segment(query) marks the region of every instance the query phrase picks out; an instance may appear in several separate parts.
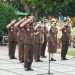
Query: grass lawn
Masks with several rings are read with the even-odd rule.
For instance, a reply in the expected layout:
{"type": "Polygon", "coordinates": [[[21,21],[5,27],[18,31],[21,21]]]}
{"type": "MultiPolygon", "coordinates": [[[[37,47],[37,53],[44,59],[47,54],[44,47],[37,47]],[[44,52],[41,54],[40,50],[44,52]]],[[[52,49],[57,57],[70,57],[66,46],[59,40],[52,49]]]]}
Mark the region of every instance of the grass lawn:
{"type": "MultiPolygon", "coordinates": [[[[75,56],[75,50],[69,50],[67,54],[68,55],[75,56]]],[[[56,52],[60,54],[60,51],[56,52]]]]}
{"type": "MultiPolygon", "coordinates": [[[[75,38],[75,27],[73,28],[71,28],[71,36],[74,36],[75,38]]],[[[60,32],[60,27],[58,27],[58,32],[57,37],[60,38],[62,34],[61,30],[60,32]]]]}

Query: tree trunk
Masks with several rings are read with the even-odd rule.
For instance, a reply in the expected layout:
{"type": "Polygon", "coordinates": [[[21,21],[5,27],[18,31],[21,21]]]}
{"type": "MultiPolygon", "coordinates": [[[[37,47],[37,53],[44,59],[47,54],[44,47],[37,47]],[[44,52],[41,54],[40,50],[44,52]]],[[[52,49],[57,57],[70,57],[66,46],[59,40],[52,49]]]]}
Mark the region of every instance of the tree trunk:
{"type": "Polygon", "coordinates": [[[26,12],[30,13],[29,6],[28,7],[27,3],[24,3],[23,5],[26,12]]]}
{"type": "Polygon", "coordinates": [[[32,7],[26,0],[24,3],[22,3],[26,12],[32,14],[33,14],[34,18],[34,21],[35,23],[38,19],[38,14],[40,7],[38,10],[36,7],[32,7]]]}

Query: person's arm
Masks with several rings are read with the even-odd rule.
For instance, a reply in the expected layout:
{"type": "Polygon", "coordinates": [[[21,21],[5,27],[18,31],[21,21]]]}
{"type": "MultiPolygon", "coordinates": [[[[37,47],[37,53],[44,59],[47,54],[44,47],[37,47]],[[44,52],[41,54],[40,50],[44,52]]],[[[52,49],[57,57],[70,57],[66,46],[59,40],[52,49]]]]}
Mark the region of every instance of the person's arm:
{"type": "Polygon", "coordinates": [[[32,22],[34,17],[32,16],[30,17],[21,24],[20,27],[23,27],[28,23],[32,22]]]}
{"type": "Polygon", "coordinates": [[[16,20],[12,20],[11,23],[10,22],[7,26],[8,30],[15,22],[16,24],[16,20]]]}
{"type": "Polygon", "coordinates": [[[15,27],[19,26],[23,21],[24,23],[25,18],[23,18],[13,26],[15,26],[15,27]]]}
{"type": "Polygon", "coordinates": [[[64,27],[64,24],[60,29],[60,31],[62,31],[64,27]]]}
{"type": "Polygon", "coordinates": [[[40,25],[41,27],[41,22],[37,22],[35,27],[34,28],[35,31],[40,25]]]}
{"type": "Polygon", "coordinates": [[[56,26],[56,34],[58,34],[58,28],[56,26]]]}

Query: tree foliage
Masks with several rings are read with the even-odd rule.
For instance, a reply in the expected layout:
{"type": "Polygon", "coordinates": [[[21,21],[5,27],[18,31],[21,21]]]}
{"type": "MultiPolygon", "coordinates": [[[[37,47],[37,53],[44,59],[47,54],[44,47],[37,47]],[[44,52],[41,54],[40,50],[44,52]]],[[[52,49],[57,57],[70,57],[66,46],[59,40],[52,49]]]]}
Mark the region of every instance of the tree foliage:
{"type": "MultiPolygon", "coordinates": [[[[31,12],[35,10],[37,12],[37,11],[40,11],[41,9],[44,9],[45,10],[45,13],[53,13],[56,14],[56,15],[59,14],[59,12],[61,12],[64,7],[67,7],[71,2],[73,2],[74,0],[19,0],[22,4],[25,5],[25,7],[27,7],[25,8],[28,12],[31,12]],[[56,10],[54,11],[54,10],[56,10]],[[27,9],[26,8],[27,8],[27,9]]],[[[68,9],[66,8],[66,9],[68,9]]]]}
{"type": "Polygon", "coordinates": [[[12,20],[10,19],[16,18],[15,9],[10,5],[8,3],[0,2],[0,31],[5,31],[6,27],[6,25],[12,20]]]}
{"type": "MultiPolygon", "coordinates": [[[[46,14],[51,14],[51,15],[58,16],[61,14],[61,15],[71,15],[72,14],[74,15],[74,13],[73,12],[71,12],[71,10],[74,10],[70,8],[74,8],[75,6],[71,6],[71,4],[75,3],[75,0],[14,0],[12,2],[10,0],[6,0],[9,1],[9,3],[11,3],[15,5],[15,7],[17,7],[20,10],[24,12],[25,11],[29,13],[33,13],[34,15],[37,15],[40,11],[46,14]],[[64,12],[64,11],[66,11],[64,12]],[[70,11],[68,12],[68,11],[70,11]],[[24,8],[24,9],[23,9],[24,8]],[[70,13],[69,13],[70,12],[70,13]]],[[[75,5],[75,4],[74,4],[75,5]]]]}

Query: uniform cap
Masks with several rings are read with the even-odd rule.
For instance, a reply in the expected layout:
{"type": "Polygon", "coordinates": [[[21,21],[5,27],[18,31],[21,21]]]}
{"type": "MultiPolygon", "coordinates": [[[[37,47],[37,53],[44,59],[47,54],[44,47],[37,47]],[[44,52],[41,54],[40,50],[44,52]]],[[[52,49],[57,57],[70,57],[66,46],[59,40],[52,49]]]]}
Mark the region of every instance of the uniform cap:
{"type": "Polygon", "coordinates": [[[50,22],[56,22],[56,19],[54,18],[50,20],[52,21],[50,22]]]}

